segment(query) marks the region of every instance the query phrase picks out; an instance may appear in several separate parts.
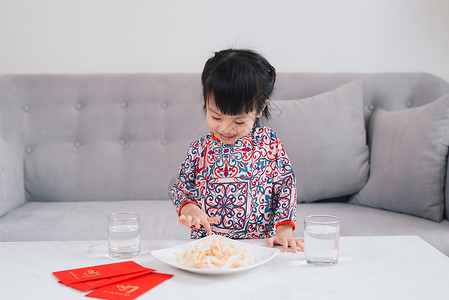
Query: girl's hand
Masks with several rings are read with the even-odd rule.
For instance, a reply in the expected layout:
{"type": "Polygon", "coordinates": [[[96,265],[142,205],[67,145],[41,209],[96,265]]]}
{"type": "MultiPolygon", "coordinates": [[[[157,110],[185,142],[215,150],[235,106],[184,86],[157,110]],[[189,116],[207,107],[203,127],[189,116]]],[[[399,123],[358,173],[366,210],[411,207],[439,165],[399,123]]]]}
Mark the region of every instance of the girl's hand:
{"type": "Polygon", "coordinates": [[[276,228],[276,234],[273,236],[267,239],[267,245],[272,248],[276,244],[283,246],[283,252],[287,252],[289,245],[293,253],[297,253],[297,248],[298,246],[303,253],[304,249],[304,238],[296,238],[292,236],[292,229],[293,229],[291,225],[281,225],[276,228]]]}
{"type": "Polygon", "coordinates": [[[181,224],[187,226],[189,229],[193,226],[198,229],[200,229],[200,225],[203,225],[208,235],[212,235],[212,230],[210,224],[216,223],[220,220],[219,216],[214,217],[210,217],[196,205],[191,203],[187,203],[181,210],[180,215],[178,219],[181,224]]]}

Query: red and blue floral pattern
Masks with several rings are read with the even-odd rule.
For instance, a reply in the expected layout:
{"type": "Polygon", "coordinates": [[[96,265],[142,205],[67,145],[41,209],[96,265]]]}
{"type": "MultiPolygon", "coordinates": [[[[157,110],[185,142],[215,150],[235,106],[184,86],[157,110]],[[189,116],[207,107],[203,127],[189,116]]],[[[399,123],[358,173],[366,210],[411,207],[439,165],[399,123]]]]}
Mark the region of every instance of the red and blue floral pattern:
{"type": "MultiPolygon", "coordinates": [[[[246,136],[238,140],[232,145],[224,144],[211,133],[192,143],[188,151],[186,159],[182,164],[179,170],[178,179],[172,189],[173,202],[179,215],[180,209],[187,203],[197,204],[209,217],[220,216],[220,222],[211,225],[212,231],[216,234],[222,235],[232,238],[266,238],[274,235],[276,226],[285,224],[289,224],[295,227],[296,219],[296,187],[295,178],[291,165],[284,148],[274,131],[267,127],[257,126],[246,136]]],[[[198,229],[192,228],[192,238],[199,238],[207,235],[204,228],[198,229]]]]}

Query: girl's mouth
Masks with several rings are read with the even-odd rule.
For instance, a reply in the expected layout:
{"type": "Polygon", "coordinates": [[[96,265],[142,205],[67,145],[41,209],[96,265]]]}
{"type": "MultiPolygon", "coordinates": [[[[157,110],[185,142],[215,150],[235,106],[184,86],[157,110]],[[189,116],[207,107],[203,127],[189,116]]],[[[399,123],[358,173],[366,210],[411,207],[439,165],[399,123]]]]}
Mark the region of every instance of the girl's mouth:
{"type": "Polygon", "coordinates": [[[230,141],[234,139],[236,139],[234,138],[238,135],[227,135],[220,133],[219,134],[220,138],[225,141],[230,141]]]}

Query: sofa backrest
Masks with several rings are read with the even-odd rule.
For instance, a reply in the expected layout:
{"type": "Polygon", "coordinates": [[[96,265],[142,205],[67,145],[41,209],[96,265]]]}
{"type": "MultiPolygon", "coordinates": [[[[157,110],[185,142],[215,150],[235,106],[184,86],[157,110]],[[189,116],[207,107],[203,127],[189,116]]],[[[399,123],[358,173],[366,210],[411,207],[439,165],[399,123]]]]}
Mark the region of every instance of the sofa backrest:
{"type": "Polygon", "coordinates": [[[201,88],[198,75],[189,74],[177,75],[142,74],[138,75],[20,75],[9,76],[17,94],[23,137],[23,152],[26,197],[28,201],[89,201],[143,199],[167,199],[167,184],[175,174],[187,150],[188,145],[193,139],[206,133],[206,126],[202,119],[201,106],[201,88]]]}
{"type": "MultiPolygon", "coordinates": [[[[202,110],[202,94],[199,74],[101,74],[93,75],[0,75],[0,116],[7,116],[9,121],[0,120],[1,130],[0,151],[23,158],[24,189],[27,201],[90,201],[148,199],[168,199],[169,184],[184,159],[189,144],[208,132],[202,110]],[[15,147],[5,146],[12,131],[15,137],[15,147]]],[[[423,105],[449,92],[449,83],[429,74],[328,74],[280,73],[272,99],[280,100],[297,99],[311,96],[331,90],[356,79],[363,79],[364,83],[366,123],[375,107],[393,110],[423,105]]]]}

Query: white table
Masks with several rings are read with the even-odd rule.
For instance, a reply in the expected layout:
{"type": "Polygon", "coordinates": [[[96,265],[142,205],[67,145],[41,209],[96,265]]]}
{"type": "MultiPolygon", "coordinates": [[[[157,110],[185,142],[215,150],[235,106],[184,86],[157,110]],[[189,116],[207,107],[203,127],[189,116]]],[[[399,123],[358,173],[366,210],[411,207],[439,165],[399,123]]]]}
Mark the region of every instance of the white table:
{"type": "MultiPolygon", "coordinates": [[[[338,265],[327,267],[314,266],[304,263],[303,254],[281,253],[267,264],[245,272],[223,276],[209,276],[199,275],[176,269],[156,260],[150,253],[151,250],[172,246],[187,241],[153,240],[143,241],[143,252],[141,256],[132,260],[144,266],[156,269],[160,272],[176,275],[137,299],[258,299],[373,299],[377,300],[392,299],[449,299],[449,258],[416,236],[389,237],[340,237],[340,260],[338,265]]],[[[62,270],[121,261],[108,258],[106,241],[86,241],[58,242],[0,242],[0,283],[1,299],[92,299],[84,297],[84,293],[58,283],[52,272],[62,270]]],[[[252,240],[247,242],[264,245],[264,240],[252,240]]]]}

